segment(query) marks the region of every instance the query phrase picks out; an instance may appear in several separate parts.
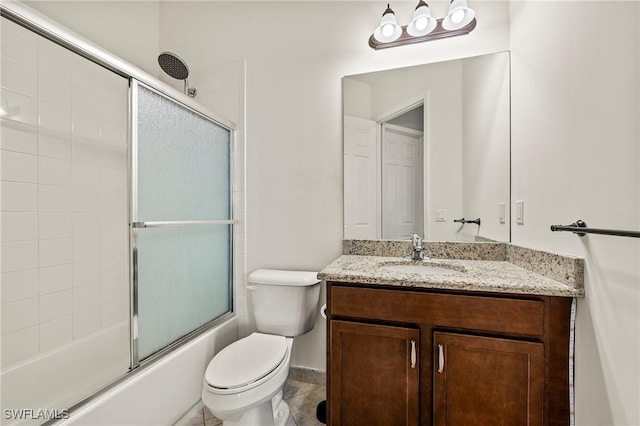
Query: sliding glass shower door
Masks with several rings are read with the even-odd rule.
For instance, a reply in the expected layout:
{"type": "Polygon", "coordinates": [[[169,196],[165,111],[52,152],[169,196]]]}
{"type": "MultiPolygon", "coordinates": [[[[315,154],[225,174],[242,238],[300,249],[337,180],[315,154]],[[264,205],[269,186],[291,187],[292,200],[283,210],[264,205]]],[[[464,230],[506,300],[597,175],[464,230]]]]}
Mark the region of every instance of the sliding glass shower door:
{"type": "Polygon", "coordinates": [[[133,304],[134,316],[132,324],[134,365],[200,327],[232,310],[231,284],[232,280],[231,242],[232,237],[231,178],[231,131],[208,118],[135,81],[132,92],[134,120],[133,161],[132,230],[133,280],[133,304]]]}
{"type": "Polygon", "coordinates": [[[80,405],[129,377],[146,358],[150,363],[158,352],[164,353],[233,316],[232,290],[232,204],[233,124],[221,117],[213,119],[200,112],[203,107],[175,93],[150,76],[47,19],[18,2],[1,2],[0,35],[0,240],[2,251],[0,266],[1,319],[0,324],[0,408],[3,424],[34,425],[82,412],[80,405]]]}

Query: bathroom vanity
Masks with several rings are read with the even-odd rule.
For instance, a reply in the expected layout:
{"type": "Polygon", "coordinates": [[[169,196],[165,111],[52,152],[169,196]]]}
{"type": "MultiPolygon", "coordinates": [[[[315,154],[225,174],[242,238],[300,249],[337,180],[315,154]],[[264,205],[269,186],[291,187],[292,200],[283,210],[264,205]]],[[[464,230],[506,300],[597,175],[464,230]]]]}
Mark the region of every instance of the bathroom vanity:
{"type": "Polygon", "coordinates": [[[428,262],[413,262],[397,257],[344,255],[322,271],[318,277],[327,280],[327,379],[328,425],[490,425],[494,424],[565,425],[569,423],[570,405],[569,367],[571,307],[573,298],[584,296],[579,259],[568,259],[581,283],[567,284],[515,265],[506,260],[439,259],[428,262]]]}

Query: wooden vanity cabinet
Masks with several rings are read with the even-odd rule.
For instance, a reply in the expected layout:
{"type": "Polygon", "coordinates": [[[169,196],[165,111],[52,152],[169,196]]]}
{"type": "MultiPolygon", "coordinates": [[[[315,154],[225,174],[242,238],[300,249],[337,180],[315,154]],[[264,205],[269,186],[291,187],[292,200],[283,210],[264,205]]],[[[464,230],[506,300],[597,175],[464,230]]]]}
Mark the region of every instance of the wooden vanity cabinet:
{"type": "Polygon", "coordinates": [[[434,376],[434,425],[541,425],[543,417],[544,350],[542,343],[435,332],[434,341],[436,348],[436,366],[434,376]]]}
{"type": "Polygon", "coordinates": [[[328,282],[327,377],[327,424],[348,426],[359,425],[566,425],[569,421],[568,359],[569,355],[570,298],[481,293],[458,293],[328,282]]]}
{"type": "Polygon", "coordinates": [[[341,418],[341,424],[392,425],[397,423],[417,425],[419,418],[418,406],[419,382],[417,363],[417,351],[419,340],[419,330],[410,328],[333,320],[331,324],[331,332],[332,384],[335,395],[340,395],[340,403],[333,405],[335,418],[341,418]]]}

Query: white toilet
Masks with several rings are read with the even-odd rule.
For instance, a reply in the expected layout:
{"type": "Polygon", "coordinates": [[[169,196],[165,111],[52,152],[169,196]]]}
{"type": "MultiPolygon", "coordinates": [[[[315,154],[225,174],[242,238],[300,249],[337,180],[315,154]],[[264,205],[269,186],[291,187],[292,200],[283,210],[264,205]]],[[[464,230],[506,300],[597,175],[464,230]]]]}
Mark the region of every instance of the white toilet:
{"type": "Polygon", "coordinates": [[[229,345],[217,354],[208,365],[203,381],[202,400],[214,415],[223,421],[223,426],[279,426],[284,425],[289,417],[289,407],[282,398],[282,389],[288,375],[293,337],[313,330],[318,310],[320,283],[315,272],[270,270],[262,269],[249,273],[247,289],[251,291],[251,305],[258,331],[229,345]]]}

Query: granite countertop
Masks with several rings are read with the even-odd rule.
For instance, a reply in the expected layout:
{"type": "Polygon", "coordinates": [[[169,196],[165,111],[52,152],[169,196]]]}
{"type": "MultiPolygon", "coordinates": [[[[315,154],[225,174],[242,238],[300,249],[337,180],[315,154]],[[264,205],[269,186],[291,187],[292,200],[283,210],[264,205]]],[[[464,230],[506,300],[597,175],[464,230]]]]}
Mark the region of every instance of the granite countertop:
{"type": "Polygon", "coordinates": [[[412,288],[425,288],[477,292],[486,292],[571,297],[584,297],[584,289],[582,285],[571,285],[519,266],[505,260],[434,259],[425,262],[408,260],[398,257],[359,255],[346,254],[334,261],[318,274],[319,279],[342,282],[394,286],[412,288]],[[383,266],[398,265],[409,264],[437,266],[452,270],[451,274],[441,275],[427,275],[387,270],[383,266]]]}

